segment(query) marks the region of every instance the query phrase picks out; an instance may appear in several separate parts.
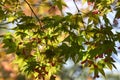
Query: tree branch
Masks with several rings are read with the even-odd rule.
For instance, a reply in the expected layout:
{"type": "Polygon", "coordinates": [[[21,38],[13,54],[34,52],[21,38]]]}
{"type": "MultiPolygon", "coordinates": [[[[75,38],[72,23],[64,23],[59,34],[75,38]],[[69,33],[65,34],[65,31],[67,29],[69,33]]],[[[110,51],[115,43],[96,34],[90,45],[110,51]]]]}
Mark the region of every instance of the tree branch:
{"type": "Polygon", "coordinates": [[[80,13],[80,11],[75,1],[76,0],[73,0],[74,3],[77,9],[78,13],[80,13]]]}
{"type": "Polygon", "coordinates": [[[41,21],[34,11],[31,6],[27,0],[24,0],[27,4],[34,15],[38,21],[40,26],[41,28],[42,26],[41,21]]]}

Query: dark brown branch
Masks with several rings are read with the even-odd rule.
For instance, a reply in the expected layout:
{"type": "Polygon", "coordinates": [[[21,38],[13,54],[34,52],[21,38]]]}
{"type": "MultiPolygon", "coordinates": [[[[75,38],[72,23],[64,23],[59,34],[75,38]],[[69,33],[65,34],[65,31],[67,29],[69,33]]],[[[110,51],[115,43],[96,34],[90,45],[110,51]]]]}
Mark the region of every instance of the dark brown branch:
{"type": "Polygon", "coordinates": [[[34,15],[38,21],[40,26],[41,28],[42,26],[41,21],[34,11],[31,6],[27,0],[24,0],[27,4],[34,15]]]}
{"type": "Polygon", "coordinates": [[[77,9],[78,13],[80,13],[80,11],[75,1],[76,0],[73,0],[74,3],[77,9]]]}

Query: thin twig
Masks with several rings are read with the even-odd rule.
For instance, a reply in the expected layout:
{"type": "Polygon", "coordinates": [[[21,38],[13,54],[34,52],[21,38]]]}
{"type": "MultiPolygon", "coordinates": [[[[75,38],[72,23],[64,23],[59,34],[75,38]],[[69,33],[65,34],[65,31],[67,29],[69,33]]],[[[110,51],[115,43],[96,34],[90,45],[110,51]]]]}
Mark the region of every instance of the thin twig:
{"type": "MultiPolygon", "coordinates": [[[[80,15],[82,19],[81,18],[82,22],[83,23],[84,23],[83,18],[81,15],[81,12],[78,7],[75,1],[76,0],[73,0],[74,3],[77,9],[78,13],[76,19],[76,24],[78,20],[78,15],[80,15]]],[[[85,25],[84,28],[85,30],[85,25]]]]}
{"type": "Polygon", "coordinates": [[[96,0],[94,0],[93,10],[96,6],[96,0]]]}
{"type": "Polygon", "coordinates": [[[80,11],[75,1],[76,0],[73,0],[74,3],[77,9],[78,13],[80,13],[80,11]]]}
{"type": "MultiPolygon", "coordinates": [[[[37,30],[43,29],[42,26],[41,21],[34,11],[31,6],[28,2],[27,0],[24,0],[27,4],[36,18],[38,20],[40,27],[41,28],[37,30]]],[[[37,49],[39,50],[39,54],[40,52],[39,48],[37,47],[39,47],[38,40],[38,34],[37,36],[37,41],[36,39],[37,46],[36,50],[37,49]]]]}
{"type": "Polygon", "coordinates": [[[27,0],[24,0],[27,4],[34,15],[38,21],[40,26],[41,28],[42,26],[41,21],[36,14],[27,0]]]}

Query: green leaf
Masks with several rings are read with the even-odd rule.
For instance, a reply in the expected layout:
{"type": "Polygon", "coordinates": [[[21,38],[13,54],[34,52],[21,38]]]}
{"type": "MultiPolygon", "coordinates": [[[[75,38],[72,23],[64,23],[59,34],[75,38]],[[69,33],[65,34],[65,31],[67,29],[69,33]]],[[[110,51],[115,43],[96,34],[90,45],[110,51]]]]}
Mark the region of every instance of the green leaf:
{"type": "Polygon", "coordinates": [[[98,69],[101,74],[105,77],[105,73],[103,69],[98,69]]]}
{"type": "Polygon", "coordinates": [[[110,63],[105,64],[108,66],[111,71],[112,69],[112,64],[110,63]]]}
{"type": "Polygon", "coordinates": [[[16,35],[21,37],[21,39],[25,38],[28,34],[27,33],[18,31],[17,33],[16,31],[16,35]]]}
{"type": "Polygon", "coordinates": [[[112,65],[116,70],[117,68],[114,64],[113,62],[112,65]]]}
{"type": "Polygon", "coordinates": [[[9,53],[15,52],[16,50],[16,44],[14,40],[14,37],[12,35],[9,34],[5,35],[3,40],[4,46],[2,47],[7,48],[6,52],[9,53]]]}
{"type": "Polygon", "coordinates": [[[34,29],[39,27],[39,26],[33,23],[27,23],[23,24],[17,24],[18,29],[23,30],[30,30],[34,28],[34,29]]]}
{"type": "Polygon", "coordinates": [[[55,76],[51,76],[50,79],[51,80],[55,80],[56,77],[55,76]]]}
{"type": "Polygon", "coordinates": [[[83,45],[81,44],[86,40],[82,37],[84,36],[78,36],[78,40],[77,40],[79,45],[83,45]]]}
{"type": "Polygon", "coordinates": [[[56,4],[61,12],[63,7],[63,6],[67,7],[66,3],[62,0],[57,0],[59,1],[53,1],[55,2],[55,6],[56,4]]]}
{"type": "Polygon", "coordinates": [[[94,69],[94,78],[97,78],[99,76],[98,73],[98,69],[94,69]]]}
{"type": "Polygon", "coordinates": [[[1,21],[4,17],[3,18],[4,14],[4,12],[0,7],[0,23],[1,21]]]}
{"type": "Polygon", "coordinates": [[[120,14],[119,16],[120,11],[120,7],[119,6],[116,10],[117,12],[115,16],[115,18],[120,18],[120,14]]]}
{"type": "Polygon", "coordinates": [[[109,20],[105,14],[103,17],[103,18],[105,22],[105,25],[111,24],[109,20]]]}

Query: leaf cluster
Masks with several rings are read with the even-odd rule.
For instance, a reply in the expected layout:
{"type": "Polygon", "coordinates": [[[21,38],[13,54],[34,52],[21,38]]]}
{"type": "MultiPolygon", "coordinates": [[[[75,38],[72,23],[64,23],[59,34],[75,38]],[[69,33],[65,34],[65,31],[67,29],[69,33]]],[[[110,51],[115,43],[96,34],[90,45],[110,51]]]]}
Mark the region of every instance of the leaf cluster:
{"type": "MultiPolygon", "coordinates": [[[[83,0],[81,1],[91,2],[91,4],[94,4],[92,10],[87,13],[82,13],[82,11],[75,14],[67,13],[66,17],[62,15],[47,16],[37,17],[39,16],[34,13],[34,10],[30,7],[30,3],[25,0],[26,1],[22,1],[27,4],[31,10],[31,12],[35,15],[33,16],[29,16],[24,13],[21,8],[21,1],[11,0],[10,1],[6,0],[2,0],[0,3],[0,15],[4,15],[0,18],[1,23],[5,21],[10,22],[16,24],[16,28],[13,28],[14,32],[13,34],[8,34],[4,36],[4,46],[7,50],[7,54],[13,52],[17,55],[18,59],[18,64],[22,63],[22,67],[20,64],[21,71],[30,74],[34,73],[34,76],[38,79],[48,80],[52,78],[55,73],[60,70],[61,66],[70,58],[76,63],[81,62],[81,65],[85,66],[89,66],[92,72],[94,72],[94,78],[99,77],[98,73],[100,73],[105,76],[104,69],[104,68],[108,67],[108,68],[112,69],[112,67],[115,67],[113,57],[112,59],[112,54],[117,54],[117,52],[115,48],[115,43],[116,41],[120,41],[120,33],[117,33],[115,35],[112,31],[113,27],[108,18],[107,15],[108,12],[112,12],[110,6],[114,3],[113,0],[83,0]],[[94,12],[97,8],[99,12],[94,12]],[[100,17],[102,17],[102,21],[101,22],[100,17]],[[86,17],[88,20],[84,21],[86,17]],[[7,5],[8,8],[4,7],[7,5]],[[102,23],[103,20],[105,24],[102,23]]],[[[68,6],[62,1],[64,0],[55,0],[51,1],[54,5],[58,7],[58,8],[62,13],[63,6],[68,6]]],[[[119,18],[118,14],[119,10],[119,7],[116,9],[117,13],[115,18],[119,18]]],[[[119,5],[119,1],[117,5],[116,3],[116,7],[119,5]]]]}

